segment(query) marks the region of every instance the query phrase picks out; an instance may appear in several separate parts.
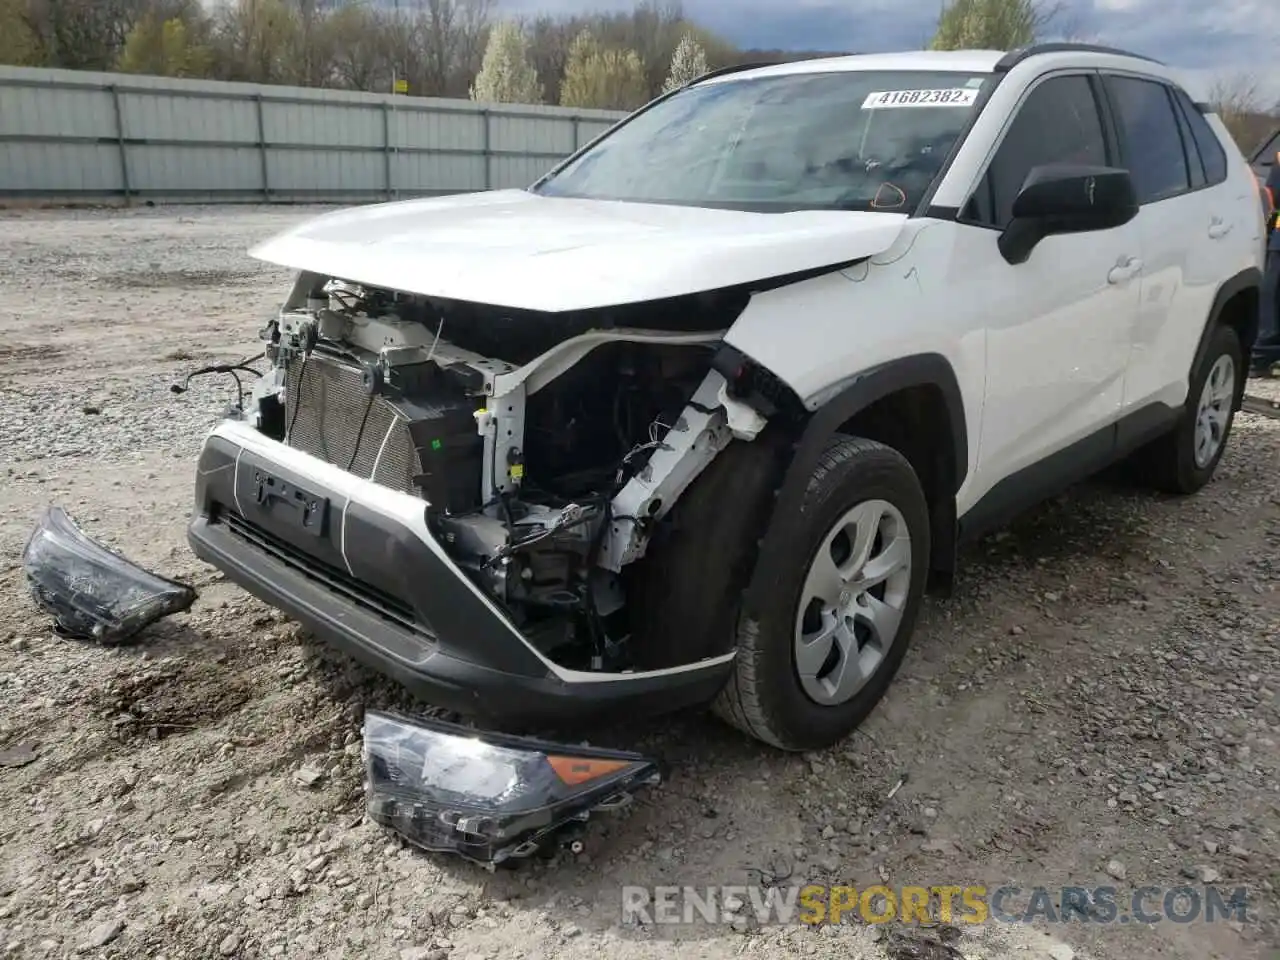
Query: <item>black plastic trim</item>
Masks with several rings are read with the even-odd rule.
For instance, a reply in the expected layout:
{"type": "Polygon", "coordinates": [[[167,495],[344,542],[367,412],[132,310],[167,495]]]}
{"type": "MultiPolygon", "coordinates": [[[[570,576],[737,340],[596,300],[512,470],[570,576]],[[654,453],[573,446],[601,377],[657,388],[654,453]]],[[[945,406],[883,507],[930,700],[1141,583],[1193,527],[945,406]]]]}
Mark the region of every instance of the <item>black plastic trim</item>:
{"type": "MultiPolygon", "coordinates": [[[[1201,361],[1207,349],[1213,330],[1220,321],[1222,313],[1227,303],[1235,296],[1250,289],[1254,289],[1257,293],[1260,301],[1264,279],[1263,271],[1255,267],[1250,267],[1228,279],[1218,289],[1195,352],[1192,369],[1201,361]]],[[[1238,411],[1242,403],[1244,385],[1242,381],[1236,395],[1234,409],[1238,411]]],[[[1241,344],[1247,365],[1253,342],[1241,344]]],[[[1256,339],[1259,317],[1255,316],[1253,333],[1256,339]]]]}
{"type": "Polygon", "coordinates": [[[947,221],[958,221],[960,214],[960,208],[955,206],[929,205],[921,215],[926,218],[947,221]]]}
{"type": "Polygon", "coordinates": [[[1182,408],[1159,404],[1153,404],[1142,408],[999,481],[958,519],[960,542],[972,541],[1006,524],[1024,512],[1103,470],[1173,427],[1182,413],[1182,408]]]}
{"type": "Polygon", "coordinates": [[[714,78],[769,67],[780,65],[775,62],[760,61],[732,65],[712,70],[698,76],[684,85],[685,88],[694,86],[714,78]]]}
{"type": "Polygon", "coordinates": [[[997,63],[995,69],[997,73],[1007,73],[1020,63],[1035,56],[1067,52],[1105,54],[1139,60],[1164,66],[1162,62],[1151,57],[1118,48],[1102,45],[1064,41],[1057,41],[1029,45],[1007,52],[997,63]]]}
{"type": "MultiPolygon", "coordinates": [[[[948,413],[947,428],[953,438],[955,475],[952,479],[952,495],[964,483],[968,464],[968,438],[963,399],[955,373],[948,360],[940,354],[929,353],[909,356],[860,373],[828,401],[818,408],[806,422],[784,476],[762,542],[757,563],[746,596],[766,601],[771,593],[769,586],[778,580],[780,558],[785,554],[780,545],[792,535],[794,523],[807,486],[829,440],[845,422],[874,403],[900,390],[921,386],[935,386],[941,390],[948,413]]],[[[748,608],[744,612],[751,617],[756,612],[748,608]]]]}
{"type": "Polygon", "coordinates": [[[393,653],[402,636],[394,625],[365,612],[276,560],[237,541],[225,525],[214,524],[198,515],[189,527],[188,541],[198,557],[219,569],[255,597],[285,613],[331,645],[399,683],[421,699],[439,707],[508,724],[562,723],[577,726],[598,717],[633,717],[665,713],[710,701],[729,678],[732,661],[710,668],[654,678],[569,684],[549,675],[532,677],[499,670],[438,651],[424,661],[414,662],[393,653]]]}
{"type": "Polygon", "coordinates": [[[217,435],[206,442],[197,471],[195,509],[187,537],[194,553],[253,595],[293,617],[326,642],[392,678],[429,702],[468,714],[517,723],[578,722],[589,716],[656,714],[710,701],[727,680],[733,662],[651,677],[573,682],[558,677],[446,562],[401,524],[355,502],[338,509],[347,499],[217,435]],[[331,499],[334,508],[322,537],[297,531],[287,518],[245,501],[245,479],[255,468],[298,482],[331,499]],[[226,522],[232,510],[249,514],[242,523],[226,522]],[[242,475],[238,508],[235,476],[242,475]]]}

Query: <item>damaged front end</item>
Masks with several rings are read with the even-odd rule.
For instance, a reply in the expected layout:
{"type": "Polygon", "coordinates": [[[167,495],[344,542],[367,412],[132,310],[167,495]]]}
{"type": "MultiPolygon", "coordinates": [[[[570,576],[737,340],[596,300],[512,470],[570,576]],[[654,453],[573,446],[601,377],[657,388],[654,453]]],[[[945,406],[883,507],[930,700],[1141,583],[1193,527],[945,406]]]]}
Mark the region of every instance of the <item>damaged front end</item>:
{"type": "Polygon", "coordinates": [[[403,718],[379,711],[367,711],[364,728],[367,810],[370,819],[422,850],[453,853],[490,868],[536,856],[553,855],[557,849],[582,850],[579,830],[593,814],[627,807],[636,792],[661,780],[657,764],[637,754],[580,748],[511,736],[480,732],[442,721],[403,718]]]}
{"type": "Polygon", "coordinates": [[[262,434],[361,479],[423,500],[428,529],[456,565],[506,614],[541,655],[572,671],[629,670],[629,616],[625,568],[644,556],[650,534],[688,486],[735,436],[752,439],[766,422],[759,408],[741,401],[717,365],[723,334],[748,302],[745,290],[721,291],[649,303],[558,314],[490,307],[376,288],[303,272],[280,313],[263,332],[270,369],[254,389],[245,419],[262,434]]]}
{"type": "MultiPolygon", "coordinates": [[[[201,451],[189,539],[195,553],[252,593],[435,706],[500,727],[557,728],[706,704],[725,685],[735,655],[732,634],[683,620],[673,632],[652,572],[665,569],[661,528],[683,494],[733,440],[752,441],[788,399],[761,368],[722,343],[751,296],[742,288],[580,311],[549,313],[428,297],[303,271],[279,312],[262,330],[267,367],[239,416],[216,425],[201,451]]],[[[487,865],[518,861],[563,843],[596,811],[615,809],[660,778],[656,764],[641,755],[575,748],[370,711],[364,725],[369,818],[421,848],[454,853],[487,865]]]]}

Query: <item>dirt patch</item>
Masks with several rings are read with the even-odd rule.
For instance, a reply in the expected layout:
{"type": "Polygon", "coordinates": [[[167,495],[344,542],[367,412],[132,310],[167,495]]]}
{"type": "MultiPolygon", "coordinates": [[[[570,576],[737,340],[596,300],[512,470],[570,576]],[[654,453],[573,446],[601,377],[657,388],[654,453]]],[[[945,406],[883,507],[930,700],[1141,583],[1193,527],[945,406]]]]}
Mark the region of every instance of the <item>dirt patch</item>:
{"type": "Polygon", "coordinates": [[[147,270],[113,273],[102,276],[101,281],[104,285],[121,288],[140,288],[152,290],[168,288],[191,289],[216,288],[250,285],[261,281],[258,272],[226,270],[147,270]]]}

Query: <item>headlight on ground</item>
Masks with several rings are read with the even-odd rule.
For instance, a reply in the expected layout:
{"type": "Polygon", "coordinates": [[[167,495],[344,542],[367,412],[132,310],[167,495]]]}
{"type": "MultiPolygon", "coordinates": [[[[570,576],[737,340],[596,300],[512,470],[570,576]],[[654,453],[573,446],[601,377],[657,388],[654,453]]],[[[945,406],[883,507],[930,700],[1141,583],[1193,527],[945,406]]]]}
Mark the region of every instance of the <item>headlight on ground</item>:
{"type": "Polygon", "coordinates": [[[635,791],[661,780],[657,764],[637,754],[577,748],[530,739],[475,731],[459,725],[424,719],[411,719],[368,710],[363,728],[369,818],[416,846],[431,851],[452,852],[489,866],[542,851],[595,811],[625,806],[635,791]]]}
{"type": "Polygon", "coordinates": [[[96,640],[103,643],[119,643],[127,640],[158,619],[188,609],[197,597],[194,588],[149,572],[86,536],[61,507],[48,508],[37,524],[24,550],[23,565],[34,600],[55,618],[57,631],[65,637],[96,640]]]}

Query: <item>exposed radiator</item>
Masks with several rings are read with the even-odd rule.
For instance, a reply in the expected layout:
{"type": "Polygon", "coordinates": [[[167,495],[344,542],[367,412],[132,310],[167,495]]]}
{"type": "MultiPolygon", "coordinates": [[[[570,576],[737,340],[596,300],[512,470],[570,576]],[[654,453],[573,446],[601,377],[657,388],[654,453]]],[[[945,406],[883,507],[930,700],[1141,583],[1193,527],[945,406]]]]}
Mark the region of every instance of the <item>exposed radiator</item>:
{"type": "Polygon", "coordinates": [[[370,397],[362,385],[360,367],[313,353],[305,359],[291,359],[286,369],[286,420],[288,445],[364,478],[402,492],[418,494],[412,478],[419,472],[417,456],[406,421],[384,397],[370,397]]]}

